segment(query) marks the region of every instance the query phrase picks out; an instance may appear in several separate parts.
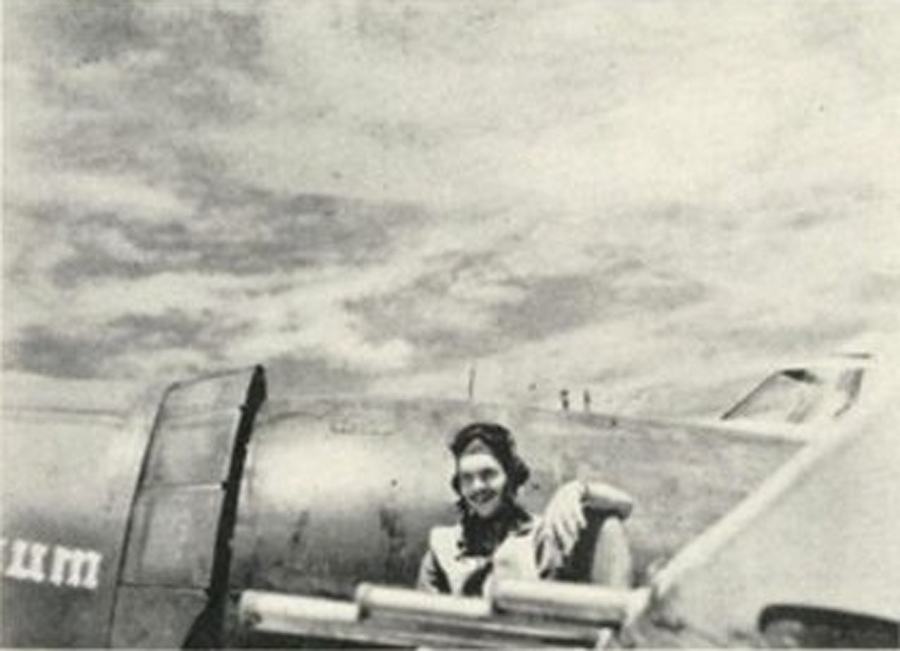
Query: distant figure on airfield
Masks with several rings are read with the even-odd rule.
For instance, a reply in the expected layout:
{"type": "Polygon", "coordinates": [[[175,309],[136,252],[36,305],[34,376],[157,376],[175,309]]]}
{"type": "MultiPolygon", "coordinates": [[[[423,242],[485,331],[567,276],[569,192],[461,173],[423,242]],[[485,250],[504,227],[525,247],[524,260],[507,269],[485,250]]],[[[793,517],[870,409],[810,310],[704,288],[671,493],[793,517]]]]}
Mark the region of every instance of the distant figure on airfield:
{"type": "Polygon", "coordinates": [[[586,413],[591,413],[591,395],[589,390],[585,389],[583,393],[583,408],[586,413]]]}
{"type": "Polygon", "coordinates": [[[595,482],[571,481],[556,489],[541,518],[531,514],[516,502],[517,491],[529,478],[529,468],[517,453],[512,433],[503,426],[492,423],[473,423],[458,431],[449,446],[457,467],[450,483],[459,496],[460,521],[456,525],[435,527],[430,532],[428,549],[421,563],[418,585],[424,591],[469,596],[483,595],[493,578],[538,579],[558,578],[587,525],[586,509],[602,518],[599,525],[598,542],[604,570],[599,582],[618,587],[628,586],[631,573],[631,558],[622,521],[630,515],[633,503],[629,495],[611,486],[595,482]]]}
{"type": "Polygon", "coordinates": [[[569,397],[569,390],[564,388],[560,391],[560,395],[561,405],[563,411],[568,411],[570,406],[569,397]]]}

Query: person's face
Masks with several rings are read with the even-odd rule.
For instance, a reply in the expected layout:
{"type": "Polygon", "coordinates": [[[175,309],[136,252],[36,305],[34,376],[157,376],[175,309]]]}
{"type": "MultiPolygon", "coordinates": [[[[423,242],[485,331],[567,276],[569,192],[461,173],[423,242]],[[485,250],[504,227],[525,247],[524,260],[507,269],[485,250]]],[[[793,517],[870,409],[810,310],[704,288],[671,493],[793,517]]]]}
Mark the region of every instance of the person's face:
{"type": "Polygon", "coordinates": [[[502,504],[508,479],[506,473],[497,459],[486,450],[463,454],[458,461],[458,474],[460,494],[475,514],[482,518],[488,518],[495,514],[502,504]]]}

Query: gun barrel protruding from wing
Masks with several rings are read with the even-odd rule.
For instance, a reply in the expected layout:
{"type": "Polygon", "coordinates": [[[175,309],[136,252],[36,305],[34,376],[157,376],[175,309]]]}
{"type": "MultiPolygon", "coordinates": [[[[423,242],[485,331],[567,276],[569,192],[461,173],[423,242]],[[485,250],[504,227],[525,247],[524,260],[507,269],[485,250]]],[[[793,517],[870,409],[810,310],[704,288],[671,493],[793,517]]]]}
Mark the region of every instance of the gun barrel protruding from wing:
{"type": "Polygon", "coordinates": [[[265,644],[277,640],[279,644],[289,643],[290,639],[386,646],[470,646],[497,647],[550,645],[595,648],[638,612],[646,599],[646,590],[616,589],[566,583],[513,580],[496,581],[486,599],[433,594],[407,589],[366,584],[360,586],[353,602],[250,591],[243,593],[239,606],[241,632],[245,642],[265,644]]]}

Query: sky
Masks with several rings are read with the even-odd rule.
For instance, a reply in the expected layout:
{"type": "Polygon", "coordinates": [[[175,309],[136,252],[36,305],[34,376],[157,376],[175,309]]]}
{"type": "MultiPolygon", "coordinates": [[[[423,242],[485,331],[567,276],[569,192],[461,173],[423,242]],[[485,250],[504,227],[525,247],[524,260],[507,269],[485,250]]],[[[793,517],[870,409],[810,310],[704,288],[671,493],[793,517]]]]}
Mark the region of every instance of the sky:
{"type": "Polygon", "coordinates": [[[900,181],[900,5],[894,2],[511,1],[229,0],[9,0],[4,3],[4,104],[3,333],[5,370],[71,378],[170,380],[219,369],[263,362],[284,391],[464,398],[473,368],[478,399],[554,406],[560,389],[590,390],[595,409],[678,413],[714,409],[748,379],[741,369],[769,359],[820,354],[900,330],[900,181]]]}

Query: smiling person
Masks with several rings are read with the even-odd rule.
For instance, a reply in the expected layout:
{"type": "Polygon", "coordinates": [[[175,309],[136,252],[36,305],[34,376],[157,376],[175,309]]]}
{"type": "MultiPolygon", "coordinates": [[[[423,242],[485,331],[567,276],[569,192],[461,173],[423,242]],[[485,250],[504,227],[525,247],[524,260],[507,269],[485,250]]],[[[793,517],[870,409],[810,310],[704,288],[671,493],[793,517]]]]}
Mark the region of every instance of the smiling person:
{"type": "Polygon", "coordinates": [[[610,585],[625,586],[630,579],[630,556],[622,522],[630,514],[633,504],[631,498],[620,490],[604,484],[573,481],[561,486],[551,499],[542,518],[529,513],[516,500],[518,490],[529,478],[529,468],[517,453],[513,436],[509,430],[495,423],[473,423],[457,432],[449,446],[457,465],[451,483],[459,498],[460,522],[455,525],[434,527],[430,532],[428,549],[421,563],[418,584],[421,590],[467,596],[482,595],[490,578],[557,579],[570,560],[573,550],[587,527],[586,508],[603,517],[599,533],[601,577],[594,571],[594,579],[610,585]]]}

